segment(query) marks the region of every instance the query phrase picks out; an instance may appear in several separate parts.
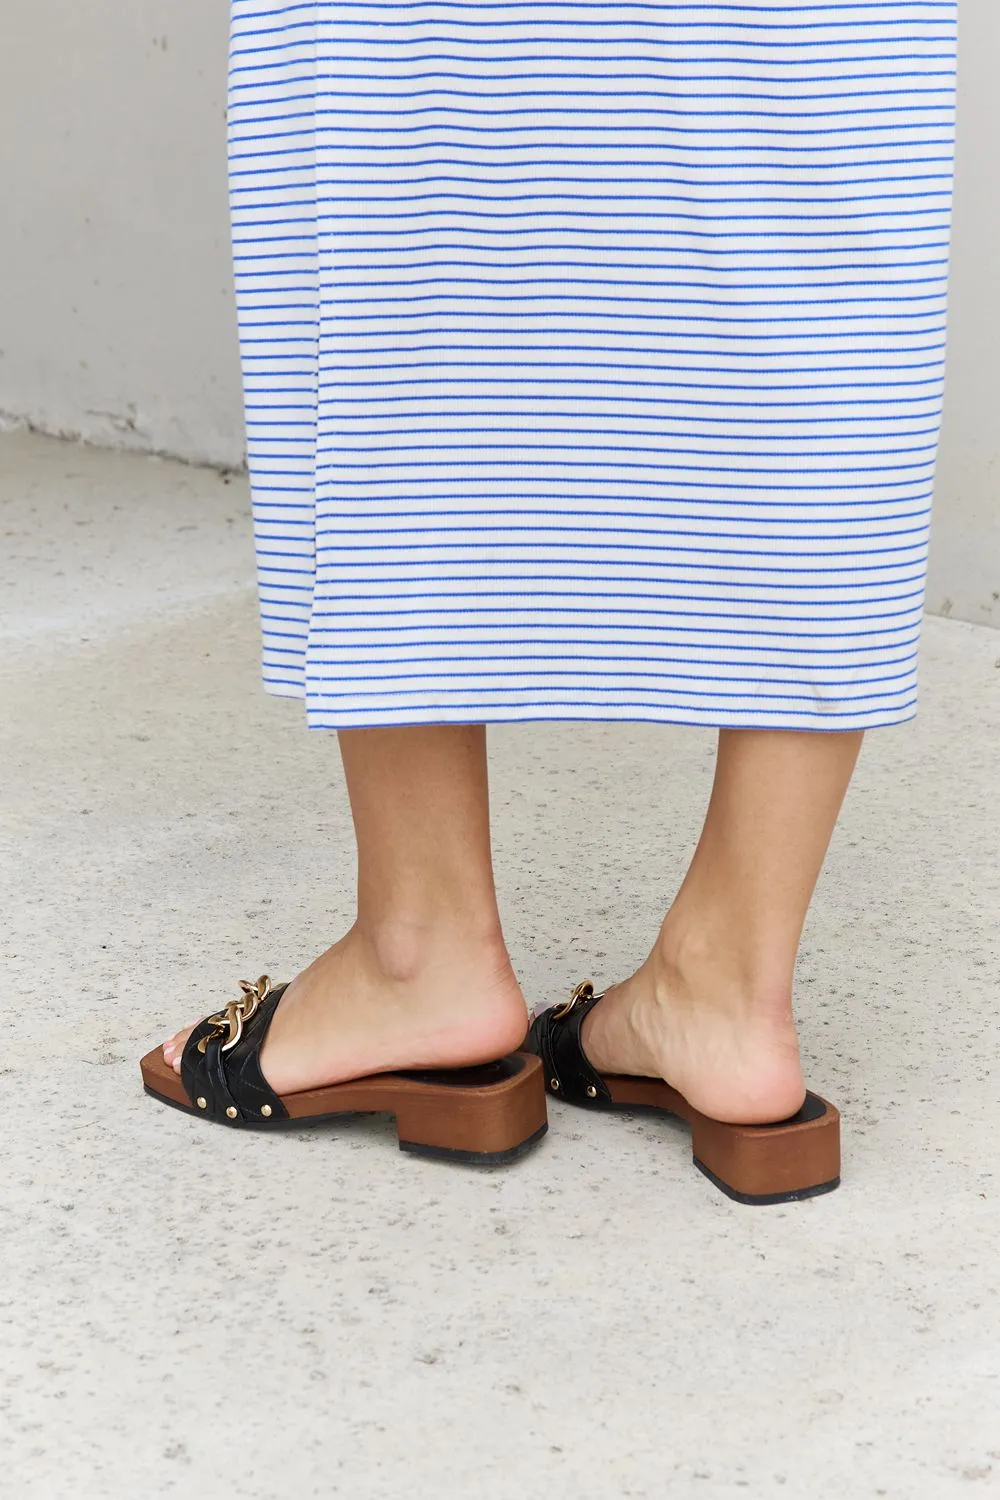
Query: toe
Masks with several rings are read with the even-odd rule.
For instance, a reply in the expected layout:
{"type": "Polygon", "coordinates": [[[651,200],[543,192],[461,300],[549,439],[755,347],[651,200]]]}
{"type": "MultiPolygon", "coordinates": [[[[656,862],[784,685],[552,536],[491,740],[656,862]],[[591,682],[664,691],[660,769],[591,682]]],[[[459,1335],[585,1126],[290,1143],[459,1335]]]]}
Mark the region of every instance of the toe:
{"type": "Polygon", "coordinates": [[[165,1061],[179,1074],[181,1069],[181,1058],[188,1038],[195,1027],[192,1025],[177,1032],[163,1044],[163,1053],[165,1061]]]}

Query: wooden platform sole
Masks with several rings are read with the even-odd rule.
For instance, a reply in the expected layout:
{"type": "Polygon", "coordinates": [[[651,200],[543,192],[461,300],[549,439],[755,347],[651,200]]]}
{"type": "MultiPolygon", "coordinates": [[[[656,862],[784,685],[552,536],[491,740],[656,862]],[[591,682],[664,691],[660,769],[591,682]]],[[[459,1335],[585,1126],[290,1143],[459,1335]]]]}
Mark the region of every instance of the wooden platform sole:
{"type": "Polygon", "coordinates": [[[689,1124],[694,1165],[731,1199],[748,1204],[779,1204],[817,1196],[835,1190],[840,1184],[840,1114],[833,1105],[811,1092],[798,1114],[788,1120],[768,1125],[735,1125],[712,1120],[693,1109],[682,1095],[661,1080],[615,1075],[603,1075],[613,1102],[602,1107],[618,1110],[646,1109],[677,1116],[689,1124]]]}
{"type": "MultiPolygon", "coordinates": [[[[481,1067],[435,1071],[378,1074],[322,1088],[279,1096],[289,1118],[255,1122],[233,1121],[230,1128],[273,1130],[359,1114],[389,1114],[394,1118],[400,1149],[419,1155],[494,1166],[519,1158],[541,1139],[547,1128],[546,1103],[541,1064],[535,1056],[520,1052],[481,1067]]],[[[141,1059],[140,1067],[146,1091],[158,1101],[197,1116],[201,1113],[188,1097],[180,1078],[157,1047],[141,1059]]]]}

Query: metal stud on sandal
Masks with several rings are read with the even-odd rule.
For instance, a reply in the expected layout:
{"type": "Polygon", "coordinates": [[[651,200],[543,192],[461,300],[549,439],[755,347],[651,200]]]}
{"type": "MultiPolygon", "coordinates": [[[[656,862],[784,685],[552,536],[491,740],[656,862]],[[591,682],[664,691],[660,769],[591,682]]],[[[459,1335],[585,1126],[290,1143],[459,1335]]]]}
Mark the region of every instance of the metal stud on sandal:
{"type": "Polygon", "coordinates": [[[840,1182],[839,1113],[831,1103],[809,1092],[801,1109],[790,1119],[766,1125],[736,1125],[713,1120],[694,1109],[682,1095],[661,1079],[599,1074],[590,1064],[581,1045],[581,1025],[586,1016],[602,999],[588,982],[578,986],[568,1001],[540,1014],[532,1022],[527,1044],[543,1063],[546,1089],[555,1097],[583,1107],[608,1110],[649,1109],[681,1117],[690,1125],[694,1165],[729,1197],[747,1204],[776,1204],[814,1196],[834,1190],[840,1182]]]}
{"type": "Polygon", "coordinates": [[[540,1139],[547,1129],[545,1096],[539,1059],[523,1051],[477,1067],[375,1074],[333,1085],[280,1096],[269,1087],[259,1065],[260,1050],[286,985],[273,986],[266,975],[253,984],[240,981],[241,994],[220,1011],[205,1018],[193,1030],[184,1048],[179,1078],[158,1047],[142,1058],[140,1066],[146,1092],[164,1104],[236,1128],[270,1128],[323,1121],[345,1114],[388,1113],[394,1116],[400,1148],[416,1154],[486,1164],[500,1164],[520,1157],[540,1139]]]}

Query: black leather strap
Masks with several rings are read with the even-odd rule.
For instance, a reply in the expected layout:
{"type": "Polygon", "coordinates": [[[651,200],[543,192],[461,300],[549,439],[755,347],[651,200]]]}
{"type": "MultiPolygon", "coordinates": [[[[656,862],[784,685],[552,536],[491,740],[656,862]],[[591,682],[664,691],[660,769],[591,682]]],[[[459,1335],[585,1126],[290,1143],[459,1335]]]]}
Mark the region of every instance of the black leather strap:
{"type": "Polygon", "coordinates": [[[223,1052],[223,1038],[213,1034],[219,1029],[210,1016],[194,1027],[182,1054],[181,1078],[192,1105],[209,1118],[237,1127],[252,1123],[269,1123],[289,1117],[280,1098],[268,1085],[260,1069],[259,1054],[278,1003],[287,986],[282,984],[271,991],[246,1023],[240,1040],[230,1051],[223,1052]],[[199,1043],[207,1037],[205,1049],[199,1051],[199,1043]]]}
{"type": "Polygon", "coordinates": [[[546,1088],[553,1094],[575,1104],[597,1107],[611,1103],[611,1095],[601,1076],[590,1064],[583,1049],[581,1035],[582,1022],[603,997],[586,991],[567,1006],[557,1006],[540,1014],[531,1025],[526,1048],[542,1058],[546,1088]]]}

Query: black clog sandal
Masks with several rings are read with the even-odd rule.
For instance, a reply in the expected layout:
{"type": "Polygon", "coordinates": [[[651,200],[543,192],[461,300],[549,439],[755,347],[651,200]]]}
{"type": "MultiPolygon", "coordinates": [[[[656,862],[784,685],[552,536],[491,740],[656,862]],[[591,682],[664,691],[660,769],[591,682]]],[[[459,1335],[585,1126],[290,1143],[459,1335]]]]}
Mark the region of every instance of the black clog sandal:
{"type": "Polygon", "coordinates": [[[527,1152],[547,1130],[545,1093],[539,1059],[523,1051],[477,1067],[375,1074],[330,1086],[279,1096],[268,1085],[259,1067],[259,1052],[286,984],[273,988],[265,975],[254,984],[241,980],[241,996],[196,1025],[183,1050],[180,1077],[166,1061],[159,1046],[142,1058],[140,1066],[146,1091],[162,1103],[235,1128],[272,1128],[323,1121],[345,1114],[388,1113],[394,1116],[400,1149],[421,1155],[491,1165],[512,1161],[527,1152]]]}
{"type": "Polygon", "coordinates": [[[801,1109],[791,1118],[769,1125],[738,1125],[719,1122],[702,1115],[662,1079],[598,1074],[588,1062],[581,1043],[581,1025],[586,1016],[602,999],[587,982],[577,987],[569,1001],[539,1014],[532,1023],[527,1044],[544,1065],[546,1089],[555,1097],[590,1109],[617,1110],[649,1109],[678,1116],[690,1125],[694,1165],[731,1199],[747,1204],[778,1204],[811,1197],[835,1190],[840,1180],[839,1113],[831,1103],[809,1092],[801,1109]]]}

